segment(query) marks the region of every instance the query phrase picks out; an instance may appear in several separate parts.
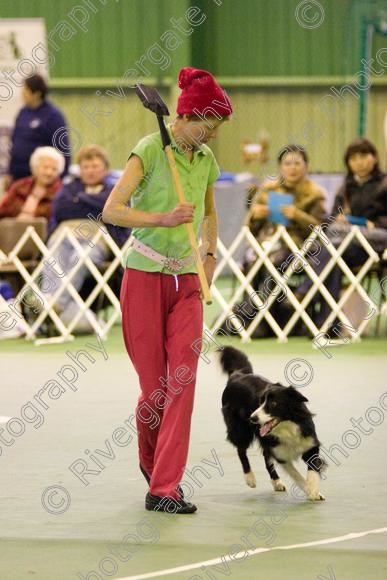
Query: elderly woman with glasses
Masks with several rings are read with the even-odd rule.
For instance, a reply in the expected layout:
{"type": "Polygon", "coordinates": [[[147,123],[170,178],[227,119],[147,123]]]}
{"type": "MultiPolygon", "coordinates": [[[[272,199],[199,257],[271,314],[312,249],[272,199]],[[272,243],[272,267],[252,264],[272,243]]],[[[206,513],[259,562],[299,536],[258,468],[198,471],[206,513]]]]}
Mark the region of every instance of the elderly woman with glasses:
{"type": "Polygon", "coordinates": [[[30,158],[30,163],[31,175],[15,181],[0,201],[0,218],[10,217],[23,218],[44,217],[50,219],[52,202],[55,194],[61,188],[62,184],[60,176],[64,169],[65,163],[64,156],[54,148],[48,146],[36,148],[30,158]]]}

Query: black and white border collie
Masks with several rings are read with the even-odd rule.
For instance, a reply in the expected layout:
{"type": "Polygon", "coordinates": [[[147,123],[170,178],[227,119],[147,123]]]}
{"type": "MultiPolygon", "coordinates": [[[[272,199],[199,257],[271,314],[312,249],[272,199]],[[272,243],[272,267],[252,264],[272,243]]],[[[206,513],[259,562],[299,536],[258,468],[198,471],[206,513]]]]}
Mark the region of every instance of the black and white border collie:
{"type": "Polygon", "coordinates": [[[254,439],[258,440],[263,453],[265,464],[275,491],[287,491],[277,473],[274,462],[278,462],[305,493],[308,500],[315,501],[326,499],[319,491],[319,475],[326,465],[323,458],[319,456],[319,445],[312,414],[305,405],[308,400],[293,386],[286,387],[278,383],[274,383],[254,373],[251,364],[246,355],[237,349],[228,346],[220,350],[220,361],[223,371],[230,376],[222,396],[222,411],[227,429],[227,438],[237,449],[247,485],[256,488],[256,480],[246,453],[254,439]],[[292,464],[301,457],[307,465],[306,480],[292,464]]]}

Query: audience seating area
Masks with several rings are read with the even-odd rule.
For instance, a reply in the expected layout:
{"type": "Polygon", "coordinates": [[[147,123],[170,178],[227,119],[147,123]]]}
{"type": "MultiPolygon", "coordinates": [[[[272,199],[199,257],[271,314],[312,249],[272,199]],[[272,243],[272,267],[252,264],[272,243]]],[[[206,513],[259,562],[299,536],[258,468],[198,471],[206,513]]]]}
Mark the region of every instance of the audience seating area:
{"type": "MultiPolygon", "coordinates": [[[[350,227],[338,246],[333,244],[328,245],[332,258],[319,277],[305,259],[307,244],[301,249],[297,247],[283,226],[279,226],[269,245],[261,246],[246,226],[242,228],[228,248],[219,238],[218,249],[218,263],[212,288],[214,316],[207,326],[207,330],[214,334],[222,328],[240,336],[243,342],[249,341],[258,325],[265,321],[280,342],[286,342],[297,322],[302,321],[307,334],[314,337],[322,336],[333,322],[348,336],[345,340],[359,341],[373,318],[377,321],[383,309],[385,263],[372,248],[358,226],[350,227]],[[340,256],[353,239],[368,253],[368,258],[357,272],[352,272],[340,256]],[[321,328],[317,328],[308,311],[308,306],[317,292],[322,294],[332,309],[330,315],[321,328]],[[324,280],[335,265],[341,268],[347,281],[347,285],[336,304],[324,284],[324,280]],[[281,239],[289,248],[292,254],[282,274],[275,268],[269,258],[270,250],[281,239]],[[301,261],[306,266],[302,274],[312,278],[313,284],[301,303],[296,299],[293,273],[299,273],[301,261]],[[282,295],[294,310],[285,326],[281,327],[270,312],[270,308],[282,295]],[[264,267],[270,274],[273,285],[269,294],[265,297],[254,291],[251,282],[258,270],[264,267]],[[245,277],[236,256],[248,248],[257,254],[257,261],[245,277]],[[256,314],[247,325],[243,325],[235,314],[237,306],[247,302],[256,308],[256,314]],[[355,295],[363,302],[364,317],[356,323],[348,308],[355,295]],[[232,277],[226,278],[232,291],[224,292],[225,281],[224,274],[232,271],[232,277]]],[[[95,245],[103,235],[111,251],[111,259],[98,270],[89,257],[90,247],[81,246],[73,230],[67,227],[63,230],[52,248],[48,249],[44,241],[44,224],[39,219],[36,224],[24,225],[24,233],[2,227],[0,242],[0,270],[2,278],[17,277],[16,296],[10,305],[0,298],[0,322],[3,333],[16,320],[23,328],[25,338],[38,344],[71,340],[73,331],[78,321],[84,314],[87,318],[92,303],[104,306],[105,319],[90,317],[90,326],[102,337],[106,337],[112,326],[120,317],[119,299],[109,283],[119,270],[122,251],[132,242],[130,238],[121,250],[108,234],[99,229],[91,241],[95,245]],[[41,286],[42,272],[56,247],[66,236],[79,250],[79,261],[68,274],[56,280],[58,284],[54,294],[47,298],[41,286]],[[55,311],[55,301],[65,291],[69,291],[79,308],[78,313],[68,325],[64,324],[55,311]],[[72,276],[84,263],[88,269],[92,284],[92,289],[85,298],[72,287],[72,276]],[[38,330],[46,318],[51,320],[56,336],[52,337],[40,337],[38,330]],[[19,314],[27,309],[34,312],[33,318],[19,314]],[[16,242],[11,249],[13,235],[16,242]]],[[[324,232],[314,231],[309,239],[318,244],[324,244],[324,232]]]]}

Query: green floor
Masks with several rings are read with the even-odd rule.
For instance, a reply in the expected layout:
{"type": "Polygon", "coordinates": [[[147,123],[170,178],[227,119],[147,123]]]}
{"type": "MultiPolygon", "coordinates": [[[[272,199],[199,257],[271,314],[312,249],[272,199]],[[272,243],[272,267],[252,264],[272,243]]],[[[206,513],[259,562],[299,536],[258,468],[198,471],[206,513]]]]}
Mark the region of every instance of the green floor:
{"type": "MultiPolygon", "coordinates": [[[[223,577],[304,580],[316,578],[359,580],[377,580],[387,577],[386,533],[376,533],[345,539],[348,534],[357,534],[386,527],[386,425],[383,418],[367,436],[356,429],[360,441],[356,449],[343,446],[342,435],[353,428],[351,418],[369,417],[376,422],[383,411],[379,399],[387,389],[385,382],[386,341],[371,339],[332,350],[331,360],[312,348],[307,339],[292,339],[286,344],[278,344],[273,340],[257,341],[240,347],[250,355],[257,372],[284,383],[284,368],[294,358],[305,359],[313,367],[313,380],[302,391],[310,400],[310,408],[315,412],[318,434],[326,449],[338,443],[348,457],[336,453],[337,466],[332,460],[321,487],[328,501],[313,504],[272,491],[257,449],[250,452],[258,482],[256,490],[245,486],[235,450],[225,441],[225,431],[220,411],[220,398],[224,383],[213,350],[209,355],[211,363],[200,363],[188,469],[204,466],[210,479],[197,472],[197,483],[191,481],[199,511],[193,516],[158,516],[142,509],[146,486],[138,471],[135,439],[121,448],[113,442],[112,435],[134,411],[137,393],[137,379],[124,351],[119,328],[115,328],[105,345],[106,356],[86,345],[99,346],[96,337],[80,337],[65,345],[37,347],[22,340],[0,343],[1,377],[0,416],[21,418],[21,410],[66,365],[74,364],[67,354],[83,349],[91,354],[95,362],[83,359],[86,371],[79,370],[75,392],[69,388],[55,401],[39,393],[49,408],[42,412],[44,423],[37,429],[25,420],[25,431],[9,447],[1,442],[0,468],[1,505],[0,580],[51,580],[154,577],[181,579],[219,578],[223,577]],[[98,469],[88,456],[97,448],[112,457],[97,456],[105,467],[99,473],[88,475],[89,485],[85,485],[68,469],[78,458],[87,461],[90,469],[98,469]],[[46,509],[42,504],[42,493],[52,486],[59,486],[69,494],[72,503],[57,508],[61,513],[49,513],[48,494],[45,495],[46,509]],[[242,535],[253,543],[252,551],[239,561],[229,561],[227,554],[249,549],[243,544],[242,535]],[[219,460],[218,469],[205,462],[219,460]],[[259,532],[245,536],[254,525],[259,532]],[[122,545],[125,540],[130,552],[122,545]],[[310,542],[314,545],[297,547],[310,542]]],[[[59,505],[60,495],[51,497],[53,504],[59,505]]]]}

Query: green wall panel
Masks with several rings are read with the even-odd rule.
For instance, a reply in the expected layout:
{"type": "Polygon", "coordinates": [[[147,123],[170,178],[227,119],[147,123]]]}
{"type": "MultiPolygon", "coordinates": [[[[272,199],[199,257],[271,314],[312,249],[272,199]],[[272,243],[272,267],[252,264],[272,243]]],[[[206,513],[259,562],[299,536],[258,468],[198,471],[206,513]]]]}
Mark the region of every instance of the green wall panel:
{"type": "MultiPolygon", "coordinates": [[[[329,91],[329,87],[309,88],[255,88],[247,89],[233,88],[228,90],[235,109],[234,117],[220,129],[218,139],[212,145],[224,170],[239,171],[266,172],[271,170],[277,151],[291,140],[307,146],[310,155],[312,171],[331,172],[343,171],[342,157],[346,145],[357,136],[358,101],[353,97],[349,97],[346,103],[337,102],[337,119],[331,120],[319,106],[319,102],[329,91]],[[270,164],[262,170],[258,165],[244,166],[241,159],[240,144],[244,139],[257,140],[262,129],[270,134],[270,164]],[[309,122],[314,126],[314,136],[320,131],[319,137],[313,140],[301,136],[309,122]]],[[[65,111],[69,123],[81,136],[82,144],[94,142],[103,146],[108,150],[113,166],[122,168],[132,147],[143,135],[157,130],[157,124],[153,115],[144,109],[132,91],[126,91],[124,101],[114,100],[114,111],[110,111],[95,95],[93,90],[74,90],[53,91],[52,99],[65,111]],[[98,127],[80,110],[86,103],[95,103],[98,109],[111,113],[107,116],[96,117],[98,127]]],[[[387,91],[386,86],[376,86],[371,89],[367,135],[377,146],[383,159],[385,152],[382,127],[385,111],[387,91]]],[[[176,101],[174,95],[168,91],[163,91],[162,95],[171,111],[175,109],[176,101]]],[[[77,139],[75,132],[72,138],[77,139]]]]}
{"type": "MultiPolygon", "coordinates": [[[[321,24],[313,29],[303,28],[296,19],[295,12],[301,0],[242,0],[238,3],[231,0],[223,0],[219,6],[206,0],[196,0],[196,4],[210,12],[211,27],[202,26],[193,40],[193,56],[198,66],[207,67],[224,76],[308,76],[339,75],[353,73],[360,69],[360,31],[362,21],[366,19],[372,20],[385,11],[385,2],[381,0],[323,0],[319,3],[324,7],[324,18],[321,24]]],[[[374,43],[374,52],[386,44],[380,36],[374,43]]],[[[313,16],[315,9],[312,4],[308,16],[313,16]]]]}
{"type": "MultiPolygon", "coordinates": [[[[56,37],[60,50],[50,49],[57,62],[50,70],[54,101],[63,108],[71,125],[80,133],[83,143],[96,142],[107,147],[114,167],[123,167],[129,150],[139,137],[155,128],[154,119],[138,103],[131,90],[122,83],[124,94],[120,100],[108,97],[111,106],[115,107],[109,116],[98,117],[99,127],[95,126],[80,109],[89,102],[104,110],[105,105],[96,94],[99,89],[103,95],[109,89],[117,92],[116,84],[127,69],[139,67],[136,63],[156,43],[165,48],[161,35],[168,30],[175,30],[170,20],[182,18],[191,6],[197,6],[206,19],[189,34],[179,32],[182,42],[175,50],[168,50],[168,67],[142,60],[152,76],[152,83],[174,84],[179,67],[189,65],[209,69],[221,77],[232,96],[236,112],[232,121],[220,131],[218,143],[214,146],[223,167],[230,170],[245,170],[240,159],[240,141],[247,138],[254,141],[263,128],[271,134],[271,156],[306,124],[313,121],[322,129],[322,136],[309,146],[312,170],[341,172],[343,148],[357,134],[359,101],[352,97],[339,111],[337,120],[333,123],[318,107],[319,100],[329,93],[331,85],[339,88],[349,81],[351,75],[360,70],[362,22],[376,17],[385,4],[380,0],[319,0],[325,11],[324,21],[315,29],[305,29],[296,21],[295,10],[301,0],[82,0],[0,0],[0,17],[45,17],[48,33],[61,22],[71,23],[70,14],[75,6],[86,6],[88,2],[95,6],[96,14],[90,9],[86,32],[79,29],[67,42],[56,37]]],[[[387,74],[378,79],[373,79],[368,110],[368,134],[383,152],[383,125],[387,80],[387,74]]],[[[386,45],[386,36],[374,35],[373,54],[386,45]]],[[[176,87],[164,93],[173,112],[177,94],[176,87]]]]}
{"type": "MultiPolygon", "coordinates": [[[[320,0],[324,10],[324,21],[314,29],[303,28],[296,19],[295,12],[301,0],[154,0],[0,0],[0,17],[45,17],[47,32],[51,32],[60,24],[73,27],[73,33],[68,27],[67,32],[71,36],[67,41],[59,38],[59,31],[53,33],[52,40],[57,46],[51,45],[51,54],[57,59],[49,74],[54,78],[77,77],[117,77],[133,66],[156,43],[165,49],[165,41],[160,40],[161,35],[169,29],[181,35],[182,43],[176,50],[165,50],[171,62],[165,69],[147,59],[146,65],[153,76],[166,77],[185,64],[208,68],[221,76],[331,76],[353,73],[360,69],[360,30],[363,19],[372,19],[386,6],[383,0],[320,0]],[[194,27],[191,34],[179,33],[170,20],[183,17],[190,6],[197,6],[205,16],[203,23],[194,27]],[[83,30],[72,21],[70,15],[77,5],[86,10],[88,19],[83,30]],[[87,3],[95,7],[93,11],[87,3]]],[[[379,37],[374,40],[374,52],[385,44],[385,39],[379,37]]],[[[154,59],[163,58],[155,49],[154,59]]],[[[308,15],[312,16],[315,9],[312,4],[308,15]]]]}
{"type": "MultiPolygon", "coordinates": [[[[157,42],[163,49],[164,43],[159,39],[167,29],[173,29],[170,19],[183,17],[189,5],[187,0],[110,0],[56,0],[0,0],[0,17],[45,17],[47,32],[51,39],[49,45],[50,53],[56,60],[50,71],[50,77],[119,77],[139,59],[157,42]],[[77,26],[71,18],[71,14],[76,6],[81,6],[88,15],[81,16],[80,10],[76,14],[79,20],[89,18],[82,26],[77,26]],[[68,26],[66,30],[54,30],[58,27],[68,26]],[[67,33],[68,41],[59,36],[67,33]],[[94,11],[90,8],[87,2],[94,6],[94,11]]],[[[190,35],[183,36],[183,43],[172,54],[178,60],[190,53],[190,35]]],[[[165,74],[160,65],[146,61],[152,75],[165,74]]],[[[160,55],[155,48],[153,54],[154,61],[160,60],[160,55]]]]}

